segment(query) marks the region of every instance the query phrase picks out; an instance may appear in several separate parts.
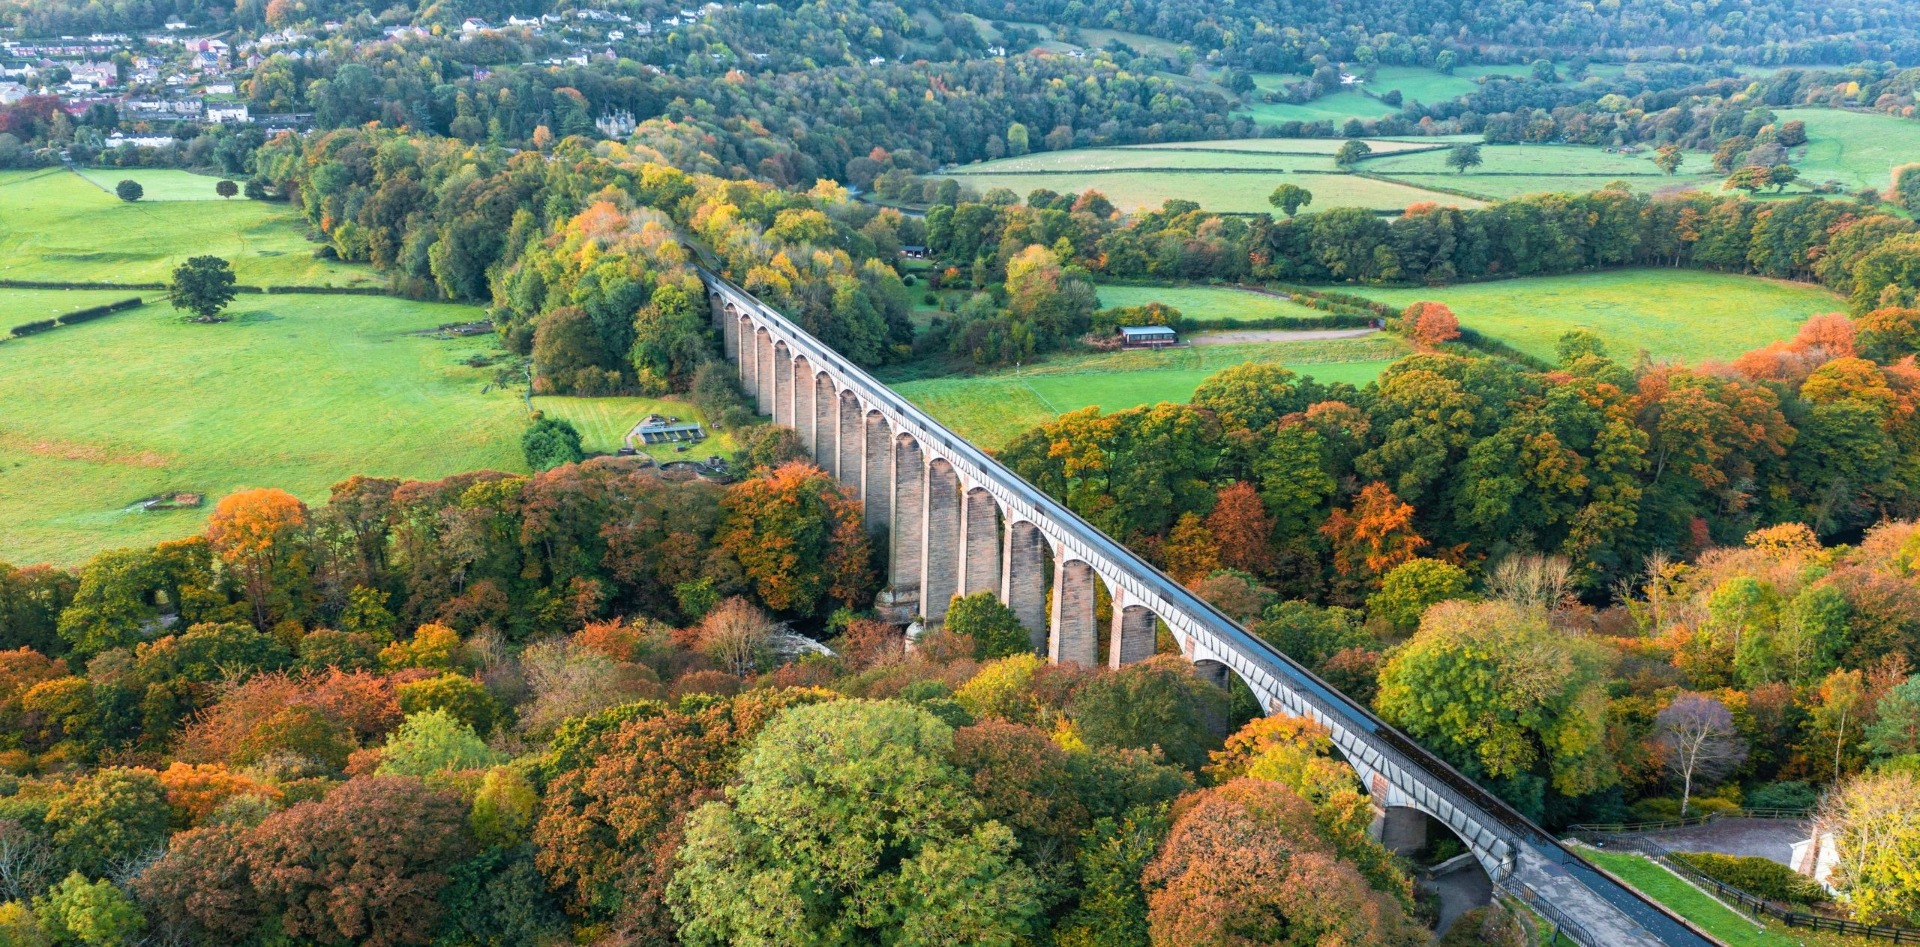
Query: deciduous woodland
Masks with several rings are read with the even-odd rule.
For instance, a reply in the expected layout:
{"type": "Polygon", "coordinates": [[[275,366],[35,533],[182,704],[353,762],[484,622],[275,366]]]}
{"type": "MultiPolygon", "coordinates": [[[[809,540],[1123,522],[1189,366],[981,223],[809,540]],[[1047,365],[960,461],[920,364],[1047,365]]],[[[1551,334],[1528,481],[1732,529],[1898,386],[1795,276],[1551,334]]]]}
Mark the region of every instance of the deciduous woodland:
{"type": "Polygon", "coordinates": [[[0,944],[25,947],[722,945],[1396,945],[1538,943],[1551,923],[1515,899],[1462,905],[1425,874],[1465,850],[1443,827],[1389,849],[1379,809],[1318,724],[1262,710],[1243,682],[1203,679],[1164,627],[1144,661],[1052,664],[993,592],[957,597],[935,628],[886,609],[890,540],[790,431],[760,419],[723,352],[701,270],[724,275],[858,366],[904,383],[988,373],[1041,404],[995,444],[1002,463],[1547,829],[1784,811],[1833,858],[1817,882],[1777,855],[1690,853],[1688,869],[1795,908],[1877,925],[1920,927],[1920,127],[1920,13],[1909,3],[1576,4],[1026,3],[403,3],[0,0],[0,310],[18,311],[0,351],[0,787],[0,944]],[[1644,354],[1657,319],[1590,296],[1488,320],[1442,292],[1644,280],[1647,295],[1737,284],[1779,290],[1775,325],[1689,362],[1644,354]],[[1092,187],[993,187],[1038,151],[1057,173],[1232,176],[1265,214],[1185,198],[1133,208],[1092,187]],[[212,448],[282,459],[309,483],[186,482],[212,448]],[[1055,406],[1027,373],[1044,362],[1102,372],[1099,396],[1055,406]],[[344,422],[313,437],[233,417],[310,401],[344,422]],[[1120,351],[1119,326],[1175,327],[1193,350],[1120,351]],[[66,485],[60,510],[32,523],[35,555],[9,512],[66,485]],[[156,419],[99,431],[120,384],[156,419]],[[252,378],[208,369],[211,351],[286,363],[252,378]],[[1191,395],[1123,401],[1133,368],[1191,395]],[[162,342],[134,380],[102,364],[162,342]],[[642,422],[701,442],[634,443],[642,422]],[[90,427],[43,404],[96,406],[90,427]],[[348,352],[394,353],[339,373],[348,352]]]}

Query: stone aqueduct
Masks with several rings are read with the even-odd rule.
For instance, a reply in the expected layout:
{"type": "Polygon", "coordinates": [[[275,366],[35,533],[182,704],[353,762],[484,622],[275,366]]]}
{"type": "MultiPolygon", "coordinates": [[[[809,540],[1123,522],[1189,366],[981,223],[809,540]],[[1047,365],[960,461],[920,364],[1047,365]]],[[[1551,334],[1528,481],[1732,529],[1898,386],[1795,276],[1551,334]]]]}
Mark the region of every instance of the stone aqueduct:
{"type": "Polygon", "coordinates": [[[942,618],[952,597],[988,590],[1009,606],[1050,661],[1098,663],[1102,633],[1108,637],[1107,661],[1117,667],[1155,654],[1157,620],[1166,625],[1188,659],[1223,686],[1230,672],[1247,685],[1267,713],[1282,712],[1315,720],[1330,729],[1334,743],[1368,788],[1391,836],[1395,814],[1431,816],[1456,833],[1490,877],[1510,890],[1537,895],[1570,930],[1603,931],[1581,939],[1597,944],[1713,943],[1596,873],[1571,865],[1552,838],[1390,727],[897,395],[780,314],[730,283],[704,270],[715,327],[757,411],[796,431],[816,462],[863,502],[867,527],[888,536],[888,577],[897,603],[910,604],[930,623],[942,618]],[[1103,630],[1096,620],[1096,576],[1111,595],[1111,620],[1103,630]]]}

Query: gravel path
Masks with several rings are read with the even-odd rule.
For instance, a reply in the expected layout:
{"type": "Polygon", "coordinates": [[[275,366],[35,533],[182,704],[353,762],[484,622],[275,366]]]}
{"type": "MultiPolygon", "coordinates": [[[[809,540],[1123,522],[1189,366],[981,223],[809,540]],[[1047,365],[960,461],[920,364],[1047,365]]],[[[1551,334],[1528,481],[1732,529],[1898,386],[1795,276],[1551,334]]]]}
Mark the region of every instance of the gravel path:
{"type": "Polygon", "coordinates": [[[1359,338],[1382,331],[1374,328],[1353,328],[1348,329],[1292,330],[1235,330],[1212,332],[1190,336],[1187,340],[1194,345],[1211,345],[1268,342],[1283,342],[1359,338]]]}
{"type": "Polygon", "coordinates": [[[1644,836],[1676,852],[1713,852],[1730,855],[1761,857],[1784,864],[1790,864],[1792,844],[1807,839],[1809,830],[1805,821],[1744,818],[1724,818],[1702,825],[1649,833],[1644,836]]]}

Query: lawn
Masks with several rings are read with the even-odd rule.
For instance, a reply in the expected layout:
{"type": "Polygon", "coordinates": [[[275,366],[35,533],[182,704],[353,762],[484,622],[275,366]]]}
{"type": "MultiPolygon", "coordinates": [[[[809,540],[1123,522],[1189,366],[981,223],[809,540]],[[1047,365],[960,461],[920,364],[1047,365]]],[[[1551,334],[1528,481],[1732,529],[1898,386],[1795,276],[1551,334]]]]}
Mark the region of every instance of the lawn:
{"type": "MultiPolygon", "coordinates": [[[[1347,140],[1343,138],[1248,138],[1171,142],[1126,146],[1120,150],[1272,153],[1294,155],[1334,155],[1347,140]]],[[[1480,136],[1440,136],[1412,139],[1363,139],[1376,154],[1426,148],[1461,140],[1480,141],[1480,136]]],[[[1296,167],[1303,167],[1308,165],[1290,165],[1296,167]]]]}
{"type": "Polygon", "coordinates": [[[1189,319],[1229,321],[1252,320],[1280,317],[1318,318],[1326,316],[1324,312],[1273,295],[1222,287],[1200,286],[1171,287],[1159,286],[1102,285],[1097,288],[1102,308],[1133,307],[1158,302],[1174,307],[1189,319]]]}
{"type": "Polygon", "coordinates": [[[1796,149],[1793,164],[1799,169],[1802,179],[1810,182],[1839,181],[1850,190],[1870,186],[1884,190],[1890,186],[1892,168],[1920,160],[1920,122],[1879,113],[1863,113],[1831,109],[1805,108],[1777,110],[1779,122],[1798,120],[1805,123],[1810,142],[1803,149],[1796,149]]]}
{"type": "Polygon", "coordinates": [[[1661,173],[1652,163],[1650,150],[1634,155],[1611,153],[1600,147],[1534,144],[1484,144],[1481,149],[1484,165],[1463,174],[1446,167],[1447,151],[1431,151],[1371,158],[1359,165],[1362,170],[1391,177],[1407,185],[1454,188],[1490,198],[1503,199],[1543,192],[1586,192],[1598,189],[1615,180],[1625,180],[1636,192],[1651,193],[1700,188],[1718,192],[1721,177],[1710,173],[1707,155],[1689,154],[1680,174],[1671,176],[1661,173]]]}
{"type": "Polygon", "coordinates": [[[1067,412],[1096,405],[1105,413],[1162,401],[1185,402],[1203,380],[1222,369],[1247,362],[1277,362],[1324,381],[1364,385],[1407,350],[1396,337],[1377,335],[1362,339],[1226,345],[1066,356],[1021,369],[975,376],[908,381],[891,385],[895,390],[974,443],[990,449],[998,448],[1016,435],[1067,412]]]}
{"type": "Polygon", "coordinates": [[[1116,147],[1075,149],[1035,153],[965,166],[952,170],[954,174],[985,176],[1015,172],[1080,172],[1146,168],[1213,169],[1249,169],[1282,172],[1301,167],[1333,171],[1332,151],[1318,152],[1305,156],[1281,152],[1225,152],[1188,149],[1157,149],[1116,147]]]}
{"type": "Polygon", "coordinates": [[[75,173],[61,169],[0,173],[0,279],[89,282],[164,282],[175,265],[191,255],[212,254],[230,260],[242,284],[383,285],[385,281],[368,268],[314,258],[315,244],[305,239],[306,224],[289,204],[243,200],[123,202],[75,173]]]}
{"type": "Polygon", "coordinates": [[[1630,364],[1643,349],[1653,358],[1694,362],[1704,359],[1729,359],[1773,341],[1789,337],[1807,316],[1844,309],[1843,300],[1823,287],[1706,271],[1667,269],[1634,269],[1467,284],[1437,288],[1359,288],[1349,290],[1398,308],[1420,300],[1446,302],[1463,324],[1542,358],[1553,359],[1558,338],[1571,328],[1586,327],[1599,333],[1617,359],[1630,364]]]}
{"type": "Polygon", "coordinates": [[[1581,852],[1584,857],[1617,876],[1642,893],[1684,917],[1730,947],[1799,947],[1804,941],[1758,925],[1661,866],[1640,855],[1626,852],[1608,852],[1588,849],[1581,852]]]}
{"type": "MultiPolygon", "coordinates": [[[[111,195],[120,180],[132,179],[143,187],[142,201],[243,201],[244,197],[222,198],[216,193],[215,186],[222,178],[173,169],[118,168],[80,169],[79,174],[111,195]]],[[[230,178],[238,186],[242,184],[242,180],[230,178]]]]}
{"type": "MultiPolygon", "coordinates": [[[[606,397],[587,398],[580,397],[541,396],[534,399],[534,407],[548,416],[569,420],[582,435],[583,447],[590,453],[613,453],[625,444],[624,437],[633,427],[650,414],[659,414],[708,425],[705,416],[687,400],[680,398],[606,397]]],[[[738,447],[730,434],[713,430],[709,424],[707,440],[687,446],[686,452],[675,451],[676,444],[634,445],[659,461],[702,459],[712,455],[730,456],[738,447]]]]}
{"type": "Polygon", "coordinates": [[[1022,196],[1037,188],[1046,188],[1063,194],[1099,190],[1120,210],[1159,209],[1167,199],[1193,200],[1207,210],[1235,213],[1270,213],[1274,210],[1266,198],[1281,183],[1293,183],[1308,189],[1315,197],[1310,209],[1316,211],[1345,206],[1394,211],[1416,202],[1429,201],[1461,207],[1480,206],[1481,202],[1425,190],[1415,186],[1341,174],[1240,173],[1196,171],[1174,172],[1132,171],[1097,173],[1063,171],[1012,175],[949,175],[981,191],[1003,186],[1022,196]]]}
{"type": "Polygon", "coordinates": [[[325,500],[329,485],[355,474],[432,479],[479,468],[522,469],[518,440],[526,418],[517,389],[489,388],[495,369],[468,367],[468,357],[497,351],[492,336],[444,340],[421,333],[439,324],[483,318],[478,308],[373,297],[282,295],[239,297],[226,324],[191,324],[162,303],[0,344],[0,402],[10,406],[0,418],[0,561],[74,564],[102,549],[143,544],[196,533],[217,499],[238,489],[269,486],[287,489],[312,504],[325,500]],[[141,499],[172,491],[202,492],[208,502],[198,509],[144,513],[127,509],[141,499]]]}

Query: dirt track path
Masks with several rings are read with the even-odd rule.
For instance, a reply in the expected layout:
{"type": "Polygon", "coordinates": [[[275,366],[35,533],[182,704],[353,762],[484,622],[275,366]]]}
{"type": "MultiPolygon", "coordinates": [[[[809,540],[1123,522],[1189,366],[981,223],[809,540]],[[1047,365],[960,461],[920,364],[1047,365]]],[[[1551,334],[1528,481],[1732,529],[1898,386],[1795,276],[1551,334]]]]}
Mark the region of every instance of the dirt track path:
{"type": "Polygon", "coordinates": [[[1373,334],[1382,330],[1370,328],[1291,330],[1234,330],[1210,332],[1189,337],[1187,341],[1194,345],[1208,345],[1271,342],[1285,342],[1356,338],[1373,334]]]}

